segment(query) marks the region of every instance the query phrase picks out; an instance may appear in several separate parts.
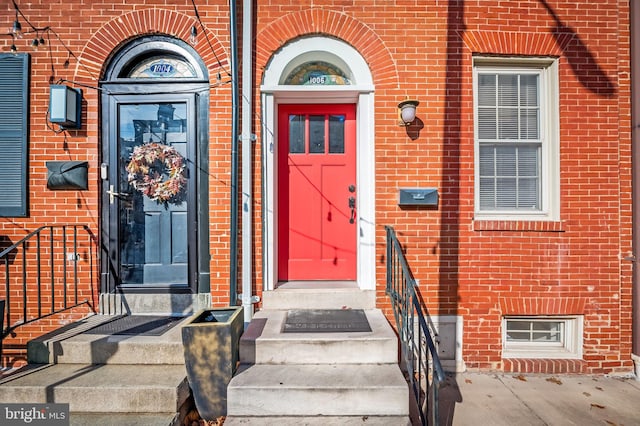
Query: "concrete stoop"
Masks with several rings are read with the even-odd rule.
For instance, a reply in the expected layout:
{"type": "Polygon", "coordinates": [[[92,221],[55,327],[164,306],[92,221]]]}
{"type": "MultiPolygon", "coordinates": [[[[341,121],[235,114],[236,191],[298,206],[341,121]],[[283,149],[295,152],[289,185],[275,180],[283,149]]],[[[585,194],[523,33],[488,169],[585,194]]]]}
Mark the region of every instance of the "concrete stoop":
{"type": "Polygon", "coordinates": [[[390,364],[332,365],[311,364],[307,365],[261,365],[257,364],[243,369],[233,378],[228,390],[227,412],[229,416],[387,416],[399,416],[408,415],[408,392],[407,385],[398,367],[390,364]]]}
{"type": "Polygon", "coordinates": [[[161,335],[118,335],[90,334],[85,332],[92,328],[114,320],[114,316],[95,315],[72,324],[51,334],[28,342],[28,362],[35,364],[45,364],[49,363],[62,364],[152,364],[184,365],[184,357],[180,324],[173,327],[161,335]]]}
{"type": "Polygon", "coordinates": [[[240,347],[241,366],[230,382],[227,391],[227,417],[224,425],[250,424],[255,425],[279,424],[284,425],[357,425],[361,424],[386,425],[409,425],[409,393],[407,384],[398,365],[398,349],[396,335],[380,310],[374,308],[372,303],[356,302],[359,289],[310,289],[309,294],[296,288],[286,292],[275,291],[265,297],[265,309],[256,313],[253,320],[241,338],[240,347]],[[312,309],[349,309],[344,304],[345,300],[353,300],[358,309],[364,309],[371,332],[342,332],[282,333],[288,309],[300,309],[297,301],[319,295],[324,307],[312,309]]]}
{"type": "Polygon", "coordinates": [[[399,417],[391,416],[322,416],[306,417],[284,416],[276,417],[227,417],[224,423],[225,426],[247,425],[256,426],[272,426],[276,425],[281,426],[355,426],[359,425],[374,426],[411,426],[411,423],[407,417],[403,416],[399,417]]]}
{"type": "Polygon", "coordinates": [[[0,400],[4,403],[69,403],[71,425],[135,425],[177,425],[189,405],[190,391],[187,379],[179,324],[160,336],[106,335],[83,333],[88,329],[106,321],[112,321],[113,317],[97,315],[29,343],[28,348],[29,365],[0,381],[0,400]]]}

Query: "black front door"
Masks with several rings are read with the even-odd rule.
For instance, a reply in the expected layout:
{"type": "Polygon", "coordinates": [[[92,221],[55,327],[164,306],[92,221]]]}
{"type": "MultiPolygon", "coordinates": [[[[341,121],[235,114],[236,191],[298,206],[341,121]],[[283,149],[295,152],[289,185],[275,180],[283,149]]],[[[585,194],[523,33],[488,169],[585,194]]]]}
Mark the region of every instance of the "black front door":
{"type": "Polygon", "coordinates": [[[189,252],[195,238],[194,212],[195,192],[195,95],[126,95],[109,97],[109,161],[105,169],[109,181],[102,183],[106,189],[104,198],[108,215],[108,248],[112,286],[125,290],[187,289],[191,287],[189,270],[193,268],[194,253],[189,252]]]}

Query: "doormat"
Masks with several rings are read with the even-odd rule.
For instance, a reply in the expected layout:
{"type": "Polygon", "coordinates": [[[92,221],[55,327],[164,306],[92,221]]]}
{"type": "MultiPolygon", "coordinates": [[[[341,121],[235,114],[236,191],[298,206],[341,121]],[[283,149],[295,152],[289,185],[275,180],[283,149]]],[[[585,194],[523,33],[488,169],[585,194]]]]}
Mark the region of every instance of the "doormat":
{"type": "Polygon", "coordinates": [[[288,310],[282,332],[285,333],[314,333],[347,332],[372,332],[364,311],[360,309],[338,309],[334,310],[288,310]]]}
{"type": "Polygon", "coordinates": [[[86,331],[87,334],[118,335],[137,335],[158,336],[163,334],[184,319],[183,317],[163,316],[129,315],[117,319],[86,331]]]}

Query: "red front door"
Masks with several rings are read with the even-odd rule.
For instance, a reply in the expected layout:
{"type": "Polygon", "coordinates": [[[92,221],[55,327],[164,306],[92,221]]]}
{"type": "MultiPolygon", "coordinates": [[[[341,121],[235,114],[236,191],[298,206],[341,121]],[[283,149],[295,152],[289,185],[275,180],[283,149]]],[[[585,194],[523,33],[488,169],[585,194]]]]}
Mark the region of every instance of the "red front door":
{"type": "Polygon", "coordinates": [[[278,155],[278,276],[280,281],[304,280],[356,280],[356,196],[356,147],[355,104],[322,105],[283,105],[279,106],[278,155]]]}

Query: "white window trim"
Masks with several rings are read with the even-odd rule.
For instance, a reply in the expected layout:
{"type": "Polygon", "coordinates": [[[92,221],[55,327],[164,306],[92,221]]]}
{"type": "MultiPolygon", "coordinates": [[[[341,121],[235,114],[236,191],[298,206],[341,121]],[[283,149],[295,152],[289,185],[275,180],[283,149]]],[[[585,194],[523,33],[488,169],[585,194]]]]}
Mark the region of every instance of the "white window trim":
{"type": "Polygon", "coordinates": [[[502,325],[503,358],[553,359],[582,359],[583,337],[583,316],[508,316],[503,318],[502,325]],[[564,341],[560,343],[552,342],[508,342],[506,334],[508,320],[514,320],[547,321],[564,322],[565,332],[564,337],[564,341]]]}
{"type": "Polygon", "coordinates": [[[508,58],[482,57],[474,57],[473,63],[474,127],[474,192],[475,220],[559,221],[560,216],[560,165],[559,98],[558,59],[545,57],[528,57],[508,58]],[[541,113],[541,126],[540,130],[542,143],[541,165],[541,210],[536,212],[516,211],[480,211],[479,170],[478,112],[476,104],[478,97],[477,88],[478,70],[487,71],[502,71],[511,70],[515,72],[536,70],[540,70],[540,105],[544,109],[541,113]]]}

